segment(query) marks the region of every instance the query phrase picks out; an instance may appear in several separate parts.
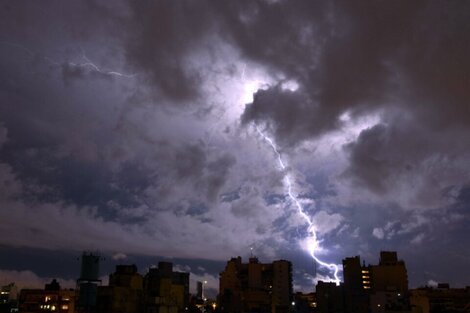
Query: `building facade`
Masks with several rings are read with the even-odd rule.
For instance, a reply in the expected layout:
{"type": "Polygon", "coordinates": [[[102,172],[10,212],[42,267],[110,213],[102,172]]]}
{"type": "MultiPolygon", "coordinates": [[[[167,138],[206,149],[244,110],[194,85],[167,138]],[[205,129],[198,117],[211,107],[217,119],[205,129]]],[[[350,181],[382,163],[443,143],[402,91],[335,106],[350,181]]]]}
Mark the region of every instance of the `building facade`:
{"type": "Polygon", "coordinates": [[[158,268],[150,268],[148,273],[144,276],[144,302],[145,310],[142,312],[153,313],[175,313],[187,311],[186,310],[189,304],[189,273],[181,272],[174,272],[172,263],[168,262],[159,262],[158,268]]]}
{"type": "Polygon", "coordinates": [[[318,311],[324,313],[336,312],[363,313],[410,312],[407,269],[404,261],[398,260],[397,253],[393,251],[381,251],[378,265],[366,265],[362,263],[359,256],[345,258],[343,261],[343,283],[339,286],[329,283],[320,282],[317,286],[318,311]]]}
{"type": "Polygon", "coordinates": [[[22,289],[19,296],[19,312],[30,313],[48,312],[71,313],[75,312],[75,290],[67,290],[61,289],[59,284],[54,279],[51,284],[46,284],[44,290],[40,289],[22,289]]]}
{"type": "Polygon", "coordinates": [[[463,288],[450,288],[449,284],[438,284],[438,287],[426,287],[415,289],[410,291],[410,303],[414,313],[437,313],[470,312],[470,286],[463,288]]]}
{"type": "Polygon", "coordinates": [[[275,261],[271,263],[260,263],[256,257],[251,257],[248,263],[242,263],[241,256],[228,261],[224,271],[220,273],[219,290],[218,302],[220,310],[224,312],[238,313],[245,312],[264,312],[281,313],[291,311],[293,295],[292,290],[292,266],[289,261],[281,260],[275,261]]]}
{"type": "Polygon", "coordinates": [[[96,312],[101,313],[128,313],[141,312],[142,308],[143,282],[143,278],[137,271],[137,267],[134,265],[117,265],[114,273],[109,275],[109,286],[99,286],[97,295],[96,312]]]}

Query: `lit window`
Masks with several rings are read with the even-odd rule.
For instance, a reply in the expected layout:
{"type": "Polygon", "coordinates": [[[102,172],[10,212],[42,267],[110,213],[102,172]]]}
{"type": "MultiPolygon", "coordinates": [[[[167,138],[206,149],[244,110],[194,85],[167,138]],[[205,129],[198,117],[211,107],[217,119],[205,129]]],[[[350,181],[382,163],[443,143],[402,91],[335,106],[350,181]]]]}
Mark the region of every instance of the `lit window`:
{"type": "Polygon", "coordinates": [[[62,305],[61,309],[64,310],[68,310],[69,306],[68,308],[68,305],[62,305]]]}

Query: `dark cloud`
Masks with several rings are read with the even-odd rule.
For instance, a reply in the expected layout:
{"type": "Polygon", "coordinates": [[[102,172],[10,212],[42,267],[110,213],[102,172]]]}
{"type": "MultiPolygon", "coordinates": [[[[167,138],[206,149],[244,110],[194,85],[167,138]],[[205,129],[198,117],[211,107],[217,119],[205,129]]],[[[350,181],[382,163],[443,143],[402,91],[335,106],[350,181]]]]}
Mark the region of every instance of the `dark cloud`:
{"type": "MultiPolygon", "coordinates": [[[[251,16],[253,25],[245,26],[246,35],[233,36],[247,56],[256,59],[260,58],[285,74],[287,78],[296,80],[301,86],[294,94],[275,87],[260,92],[245,113],[245,120],[264,120],[271,125],[278,138],[288,144],[294,144],[338,127],[338,120],[343,113],[360,114],[393,106],[404,106],[420,121],[444,126],[458,122],[463,126],[468,125],[466,121],[469,95],[466,87],[470,65],[467,56],[470,48],[466,39],[469,32],[467,20],[467,3],[415,2],[364,2],[360,4],[337,1],[318,9],[316,4],[297,6],[282,2],[275,5],[266,5],[265,10],[259,10],[251,16]],[[286,9],[275,25],[283,25],[267,36],[256,33],[252,35],[255,40],[245,43],[245,37],[254,25],[254,32],[269,28],[271,16],[282,10],[286,9]],[[299,24],[306,28],[318,29],[322,32],[305,31],[308,40],[300,39],[301,29],[297,28],[299,24]],[[294,64],[285,65],[285,55],[289,59],[294,58],[294,64]],[[264,58],[258,55],[269,51],[275,51],[264,58]],[[269,41],[274,40],[282,46],[276,46],[269,41]],[[302,20],[309,13],[310,20],[302,20]],[[285,36],[290,40],[282,40],[285,36]]],[[[241,26],[233,32],[244,34],[241,26]]],[[[240,8],[237,14],[244,16],[240,8]]]]}
{"type": "Polygon", "coordinates": [[[321,109],[318,104],[312,102],[308,95],[300,91],[295,92],[284,89],[279,85],[267,90],[258,90],[254,96],[254,102],[247,107],[242,116],[242,123],[254,122],[262,124],[272,131],[283,146],[289,146],[294,145],[315,135],[331,129],[330,121],[321,114],[321,109]],[[301,119],[299,114],[302,115],[301,119]]]}
{"type": "Polygon", "coordinates": [[[383,196],[390,194],[405,200],[403,204],[407,207],[422,206],[432,208],[437,208],[448,205],[456,200],[458,190],[467,183],[469,174],[467,161],[470,154],[470,147],[464,139],[469,136],[470,130],[461,128],[444,130],[440,129],[430,129],[425,125],[418,124],[415,120],[398,115],[386,124],[379,124],[362,131],[356,142],[350,144],[345,148],[350,154],[350,165],[344,174],[360,185],[365,187],[383,196]]]}
{"type": "Polygon", "coordinates": [[[265,10],[252,9],[252,14],[244,13],[245,7],[238,9],[239,21],[233,25],[234,39],[248,57],[262,60],[300,85],[295,92],[282,87],[282,83],[256,93],[253,102],[247,106],[242,118],[245,124],[252,122],[266,126],[284,148],[323,136],[343,127],[344,117],[352,118],[377,113],[385,123],[363,131],[357,141],[348,145],[351,163],[346,175],[365,187],[380,194],[403,188],[413,177],[413,202],[435,207],[443,205],[434,194],[446,198],[448,190],[466,182],[465,157],[470,151],[464,138],[468,136],[468,102],[470,98],[468,91],[470,64],[467,57],[470,47],[466,38],[470,32],[467,21],[469,9],[467,3],[412,2],[364,2],[360,4],[336,1],[320,9],[298,5],[290,5],[283,1],[274,5],[257,4],[265,10]],[[247,30],[256,25],[259,32],[268,29],[272,15],[278,17],[280,27],[267,39],[259,33],[251,34],[247,30]],[[298,36],[303,33],[299,26],[322,30],[322,32],[304,31],[307,41],[298,36]],[[297,64],[286,65],[283,55],[287,55],[287,61],[294,57],[297,64]],[[246,41],[251,36],[260,40],[246,41]],[[311,20],[303,20],[307,13],[311,20]],[[285,14],[278,13],[285,7],[285,14]],[[312,41],[317,49],[311,48],[312,41]],[[272,43],[274,37],[278,46],[272,43]],[[273,50],[277,52],[268,55],[273,50]]]}
{"type": "MultiPolygon", "coordinates": [[[[224,260],[255,247],[262,259],[293,258],[298,270],[299,284],[309,284],[310,257],[300,248],[308,227],[286,194],[285,173],[293,180],[293,189],[318,228],[325,260],[338,263],[343,256],[362,254],[374,262],[379,249],[402,250],[405,259],[422,260],[427,253],[436,253],[429,245],[430,241],[449,255],[455,267],[468,264],[468,255],[457,256],[468,221],[470,81],[469,6],[466,2],[411,1],[231,1],[116,1],[89,0],[82,2],[45,1],[40,3],[7,1],[0,6],[0,236],[0,250],[17,254],[13,261],[2,259],[0,267],[40,282],[54,273],[24,264],[15,268],[16,259],[34,259],[37,254],[45,265],[47,252],[101,249],[108,255],[128,255],[128,259],[148,267],[150,255],[182,257],[180,265],[205,263],[217,267],[223,263],[193,260],[197,258],[224,260]],[[287,169],[282,171],[275,151],[250,124],[255,124],[278,145],[287,169]],[[253,103],[242,106],[252,88],[256,79],[253,103]],[[22,255],[17,247],[27,247],[32,250],[22,255]]],[[[449,269],[431,277],[415,264],[410,276],[413,283],[445,276],[449,269]]],[[[197,270],[191,265],[193,275],[216,280],[217,270],[197,270]]],[[[431,262],[425,264],[426,272],[440,271],[439,266],[431,262]]],[[[73,277],[61,270],[56,273],[66,279],[73,277]]]]}
{"type": "Polygon", "coordinates": [[[188,57],[191,53],[205,45],[212,27],[213,29],[211,9],[204,1],[196,3],[191,1],[175,2],[139,2],[129,1],[131,16],[128,24],[126,40],[124,44],[126,48],[126,56],[129,63],[145,73],[150,81],[148,83],[157,87],[164,96],[180,101],[194,101],[200,94],[199,88],[201,83],[201,78],[197,69],[191,68],[188,57]]]}

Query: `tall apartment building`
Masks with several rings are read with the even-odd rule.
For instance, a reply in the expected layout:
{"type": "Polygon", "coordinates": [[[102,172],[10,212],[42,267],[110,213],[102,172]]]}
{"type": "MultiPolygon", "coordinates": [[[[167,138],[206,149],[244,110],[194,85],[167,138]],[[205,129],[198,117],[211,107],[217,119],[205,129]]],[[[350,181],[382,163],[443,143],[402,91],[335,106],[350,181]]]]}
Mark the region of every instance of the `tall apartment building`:
{"type": "Polygon", "coordinates": [[[361,264],[360,256],[350,257],[343,260],[343,282],[340,286],[328,285],[322,282],[317,285],[317,297],[319,312],[340,312],[341,310],[339,303],[342,302],[344,306],[344,312],[353,313],[367,313],[408,312],[410,308],[408,290],[408,280],[406,267],[404,261],[398,259],[397,252],[381,251],[379,265],[369,265],[361,264]]]}
{"type": "Polygon", "coordinates": [[[174,272],[172,263],[168,262],[159,262],[158,268],[150,268],[148,273],[144,276],[144,304],[146,313],[176,313],[185,311],[189,304],[189,273],[181,272],[174,272]]]}
{"type": "Polygon", "coordinates": [[[408,287],[408,279],[406,267],[404,261],[398,260],[397,253],[393,251],[382,251],[380,254],[380,260],[378,265],[369,266],[371,282],[370,304],[371,312],[373,313],[377,312],[378,313],[394,311],[403,311],[408,310],[410,306],[409,302],[408,287]]]}
{"type": "Polygon", "coordinates": [[[238,313],[241,312],[264,312],[281,313],[290,311],[292,299],[292,266],[289,261],[279,260],[272,263],[260,263],[256,257],[251,257],[248,263],[242,263],[241,256],[228,261],[224,271],[220,273],[219,290],[219,298],[218,296],[219,308],[224,312],[238,313]]]}
{"type": "Polygon", "coordinates": [[[18,291],[17,287],[14,283],[10,283],[10,284],[3,286],[0,287],[0,313],[7,312],[9,313],[14,311],[17,310],[18,306],[17,300],[18,296],[18,291]]]}
{"type": "Polygon", "coordinates": [[[115,272],[109,275],[109,286],[99,286],[97,295],[96,312],[101,313],[133,313],[142,311],[143,278],[138,272],[136,265],[117,265],[115,272]]]}
{"type": "Polygon", "coordinates": [[[354,257],[350,257],[343,260],[344,302],[346,310],[351,312],[360,313],[364,313],[369,312],[369,296],[371,285],[370,266],[361,265],[359,255],[354,257]]]}

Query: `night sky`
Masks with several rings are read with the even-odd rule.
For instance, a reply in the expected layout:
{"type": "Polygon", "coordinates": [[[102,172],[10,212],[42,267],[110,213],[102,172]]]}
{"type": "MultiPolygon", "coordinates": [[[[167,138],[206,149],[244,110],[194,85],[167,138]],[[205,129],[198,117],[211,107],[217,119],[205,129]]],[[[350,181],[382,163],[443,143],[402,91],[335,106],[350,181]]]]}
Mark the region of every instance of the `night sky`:
{"type": "Polygon", "coordinates": [[[241,255],[246,261],[251,252],[265,262],[283,258],[293,262],[295,290],[311,291],[316,280],[332,276],[327,267],[315,266],[306,248],[308,225],[288,193],[285,177],[291,177],[293,194],[315,225],[320,246],[315,255],[326,262],[340,264],[343,258],[358,255],[368,263],[377,264],[380,250],[395,250],[407,264],[410,288],[445,281],[458,288],[470,284],[470,38],[470,1],[313,1],[309,0],[197,1],[100,1],[34,1],[0,1],[0,285],[14,280],[21,286],[38,286],[56,276],[65,287],[73,286],[79,272],[78,258],[84,250],[97,252],[104,256],[101,274],[106,277],[117,264],[137,264],[141,273],[164,259],[173,262],[176,269],[190,272],[192,280],[207,280],[213,296],[218,290],[218,275],[229,258],[241,255]],[[283,170],[265,135],[273,141],[286,166],[283,170]]]}

